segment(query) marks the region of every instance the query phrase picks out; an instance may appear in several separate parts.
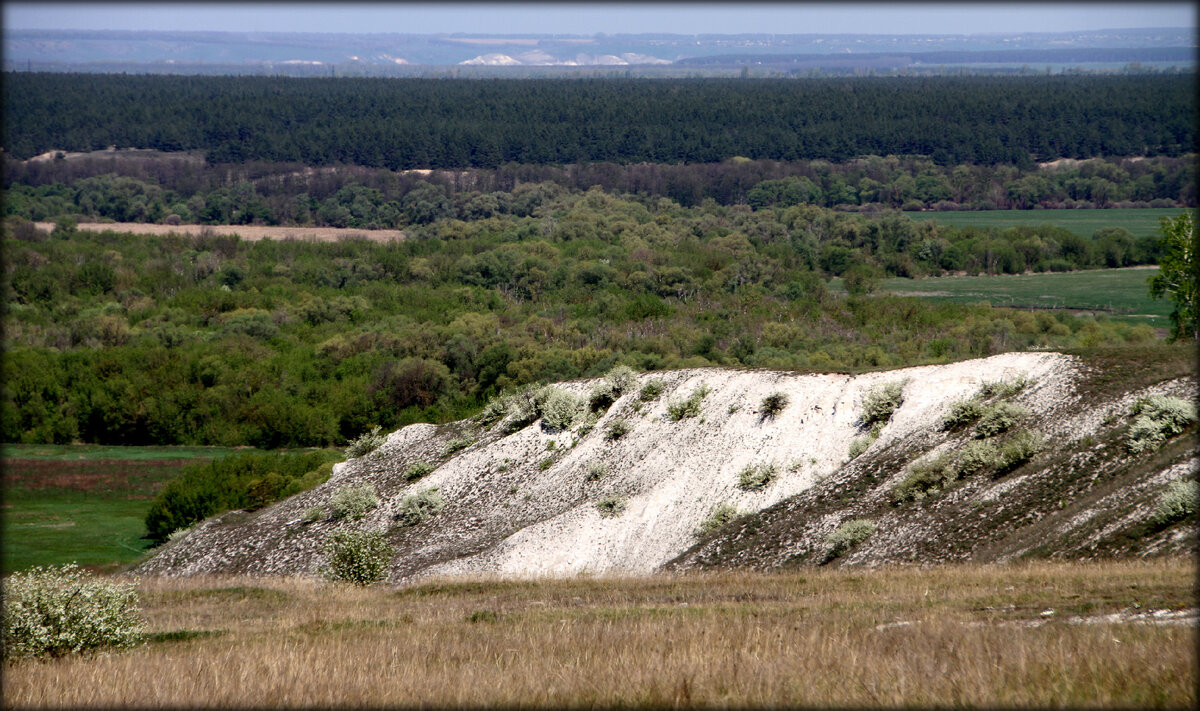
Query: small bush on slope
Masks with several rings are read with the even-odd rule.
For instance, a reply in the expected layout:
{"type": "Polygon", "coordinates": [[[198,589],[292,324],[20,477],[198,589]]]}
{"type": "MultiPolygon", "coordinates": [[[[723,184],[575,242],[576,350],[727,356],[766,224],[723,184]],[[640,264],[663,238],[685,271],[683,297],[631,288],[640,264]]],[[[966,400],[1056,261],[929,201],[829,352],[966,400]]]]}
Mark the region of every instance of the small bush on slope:
{"type": "Polygon", "coordinates": [[[760,463],[748,465],[739,472],[739,488],[746,490],[756,490],[764,488],[774,479],[778,471],[777,466],[773,464],[760,463]]]}
{"type": "Polygon", "coordinates": [[[623,498],[615,496],[611,496],[603,499],[595,504],[601,516],[607,518],[618,517],[624,512],[628,505],[628,501],[623,498]]]}
{"type": "Polygon", "coordinates": [[[1197,419],[1196,406],[1179,398],[1166,396],[1153,396],[1136,401],[1131,411],[1133,418],[1126,440],[1129,451],[1136,454],[1151,449],[1168,438],[1180,433],[1191,423],[1197,419]]]}
{"type": "Polygon", "coordinates": [[[347,582],[362,586],[367,586],[383,578],[394,554],[394,549],[387,541],[383,533],[377,531],[371,532],[347,530],[340,530],[332,533],[326,538],[324,552],[329,562],[325,574],[331,580],[347,582]]]}
{"type": "Polygon", "coordinates": [[[826,543],[831,547],[828,556],[829,560],[838,557],[868,539],[875,531],[877,527],[874,522],[862,519],[857,519],[842,523],[836,531],[826,538],[826,543]]]}
{"type": "Polygon", "coordinates": [[[364,433],[354,440],[350,442],[345,450],[345,456],[349,459],[361,457],[379,448],[386,440],[386,435],[382,434],[380,426],[376,426],[371,431],[364,433]]]}
{"type": "Polygon", "coordinates": [[[660,378],[653,378],[644,385],[639,392],[639,399],[644,402],[648,402],[656,400],[661,394],[665,388],[665,382],[660,378]]]}
{"type": "Polygon", "coordinates": [[[1151,516],[1151,522],[1159,526],[1166,526],[1179,521],[1195,517],[1197,510],[1200,505],[1200,482],[1177,480],[1169,483],[1160,495],[1157,502],[1155,510],[1151,516]]]}
{"type": "Polygon", "coordinates": [[[694,534],[699,537],[705,537],[713,533],[730,522],[737,518],[740,514],[737,508],[731,504],[724,502],[714,507],[710,512],[708,516],[699,526],[694,534]]]}
{"type": "Polygon", "coordinates": [[[140,617],[139,602],[135,585],[103,582],[72,564],[59,567],[38,567],[11,575],[3,582],[3,656],[9,660],[45,656],[54,657],[103,649],[125,649],[143,642],[145,625],[140,617]]]}
{"type": "Polygon", "coordinates": [[[618,365],[611,369],[602,380],[593,387],[589,395],[589,405],[592,410],[597,411],[605,410],[624,394],[632,390],[637,383],[638,377],[635,371],[625,365],[618,365]]]}
{"type": "Polygon", "coordinates": [[[669,404],[667,409],[670,420],[676,422],[686,418],[697,417],[700,413],[700,405],[704,398],[710,391],[708,387],[702,384],[692,391],[692,393],[684,400],[673,402],[669,404]]]}
{"type": "Polygon", "coordinates": [[[781,392],[775,392],[764,398],[760,405],[759,412],[763,419],[773,419],[785,409],[789,403],[789,399],[787,395],[781,392]]]}
{"type": "Polygon", "coordinates": [[[863,397],[861,408],[860,422],[862,426],[867,427],[877,424],[884,424],[888,422],[894,412],[903,401],[903,390],[908,380],[890,382],[874,387],[863,397]]]}
{"type": "Polygon", "coordinates": [[[404,474],[405,479],[409,481],[414,481],[423,477],[431,473],[436,469],[436,465],[423,461],[418,461],[409,466],[406,470],[404,474]]]}
{"type": "Polygon", "coordinates": [[[330,499],[331,514],[336,521],[347,518],[357,520],[363,518],[368,511],[379,504],[379,498],[374,486],[367,481],[352,485],[346,485],[339,488],[330,499]]]}
{"type": "Polygon", "coordinates": [[[560,388],[552,386],[546,386],[538,391],[536,400],[544,427],[551,431],[561,431],[570,429],[576,421],[582,417],[584,408],[583,399],[560,388]]]}
{"type": "Polygon", "coordinates": [[[401,503],[398,512],[392,517],[403,526],[416,526],[437,513],[445,506],[445,501],[436,488],[431,488],[405,498],[401,503]]]}
{"type": "Polygon", "coordinates": [[[992,437],[1008,430],[1029,414],[1027,408],[1008,402],[999,402],[983,407],[976,428],[976,436],[982,438],[992,437]]]}

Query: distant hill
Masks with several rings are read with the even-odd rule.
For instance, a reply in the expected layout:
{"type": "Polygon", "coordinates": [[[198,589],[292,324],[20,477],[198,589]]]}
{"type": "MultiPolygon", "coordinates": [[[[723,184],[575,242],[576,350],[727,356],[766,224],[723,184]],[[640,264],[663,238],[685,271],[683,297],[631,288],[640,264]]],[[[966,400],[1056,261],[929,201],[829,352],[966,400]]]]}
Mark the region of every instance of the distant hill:
{"type": "MultiPolygon", "coordinates": [[[[3,43],[4,69],[11,71],[66,71],[206,74],[363,75],[419,75],[434,67],[455,67],[465,71],[526,70],[634,68],[639,73],[670,74],[673,67],[711,73],[725,63],[768,62],[803,63],[811,67],[836,69],[845,66],[848,58],[870,61],[872,57],[937,53],[1008,53],[1003,61],[1048,62],[1040,57],[1019,58],[1021,52],[1060,52],[1064,63],[1081,64],[1097,61],[1161,62],[1194,66],[1195,37],[1183,29],[1164,28],[1110,31],[976,35],[673,35],[669,34],[593,35],[420,35],[393,33],[352,34],[320,33],[97,31],[73,30],[16,30],[5,33],[3,43]],[[1087,50],[1116,50],[1123,59],[1089,60],[1087,50]],[[1169,59],[1157,58],[1168,49],[1169,59]]],[[[955,58],[951,63],[967,65],[998,61],[987,54],[955,58]]]]}

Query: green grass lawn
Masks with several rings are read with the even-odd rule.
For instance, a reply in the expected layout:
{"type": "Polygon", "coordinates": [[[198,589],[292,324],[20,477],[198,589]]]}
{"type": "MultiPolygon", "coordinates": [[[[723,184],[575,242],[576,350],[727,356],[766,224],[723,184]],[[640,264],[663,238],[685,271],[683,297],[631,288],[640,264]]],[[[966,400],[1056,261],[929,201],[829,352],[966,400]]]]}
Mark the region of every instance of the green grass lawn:
{"type": "Polygon", "coordinates": [[[1151,325],[1160,328],[1170,328],[1169,314],[1172,308],[1170,300],[1152,300],[1148,294],[1147,279],[1156,273],[1156,268],[1125,268],[1017,275],[940,277],[921,279],[891,278],[881,281],[880,290],[897,294],[964,303],[988,302],[997,307],[1048,308],[1092,311],[1118,319],[1151,325]]]}
{"type": "Polygon", "coordinates": [[[1122,227],[1135,236],[1155,235],[1159,228],[1159,219],[1163,217],[1174,218],[1183,212],[1185,208],[1147,208],[1143,209],[1093,209],[957,211],[937,212],[906,212],[911,219],[921,221],[935,220],[941,224],[957,227],[992,227],[1003,229],[1019,226],[1037,226],[1048,224],[1066,229],[1081,237],[1090,239],[1095,232],[1106,227],[1122,227]]]}
{"type": "Polygon", "coordinates": [[[0,566],[5,573],[38,565],[74,563],[104,571],[113,571],[140,558],[147,549],[148,542],[140,538],[145,533],[144,518],[149,503],[160,488],[183,467],[194,462],[249,451],[245,449],[213,447],[125,447],[90,445],[4,445],[3,547],[0,566]]]}

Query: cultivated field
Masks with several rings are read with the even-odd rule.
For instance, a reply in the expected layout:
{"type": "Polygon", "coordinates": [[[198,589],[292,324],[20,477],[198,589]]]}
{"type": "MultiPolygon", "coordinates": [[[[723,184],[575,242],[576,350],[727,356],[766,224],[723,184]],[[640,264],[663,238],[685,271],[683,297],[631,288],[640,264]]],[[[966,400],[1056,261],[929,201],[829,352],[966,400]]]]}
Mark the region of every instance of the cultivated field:
{"type": "Polygon", "coordinates": [[[74,563],[108,571],[137,560],[146,551],[144,516],[151,500],[163,484],[186,465],[247,450],[213,447],[110,447],[94,445],[4,445],[3,572],[23,569],[31,566],[74,563]]]}
{"type": "MultiPolygon", "coordinates": [[[[363,239],[380,242],[386,242],[405,239],[405,233],[400,230],[370,230],[351,228],[313,227],[290,227],[239,225],[168,225],[145,223],[79,223],[76,227],[80,231],[128,233],[160,236],[174,234],[197,236],[206,234],[225,235],[237,235],[245,241],[298,239],[325,242],[332,242],[348,239],[363,239]]],[[[35,226],[44,231],[50,231],[56,226],[50,222],[37,222],[35,226]]]]}
{"type": "Polygon", "coordinates": [[[1096,231],[1108,227],[1124,228],[1136,237],[1157,234],[1159,227],[1159,219],[1163,217],[1173,218],[1184,212],[1183,208],[1114,208],[1108,209],[1010,210],[927,212],[905,212],[912,219],[922,221],[934,220],[942,224],[957,227],[992,227],[1003,229],[1020,226],[1037,226],[1048,224],[1066,229],[1083,238],[1091,238],[1096,231]]]}
{"type": "Polygon", "coordinates": [[[1104,269],[1057,273],[1039,273],[1016,275],[942,277],[925,279],[891,278],[881,281],[880,290],[905,295],[963,303],[989,302],[996,307],[1081,310],[1093,312],[1132,322],[1144,323],[1161,328],[1169,328],[1170,300],[1154,300],[1149,297],[1147,279],[1157,273],[1157,267],[1132,267],[1120,269],[1104,269]]]}
{"type": "Polygon", "coordinates": [[[1191,707],[1198,701],[1193,561],[1160,559],[1131,562],[812,571],[771,575],[736,573],[703,576],[525,581],[436,581],[403,588],[354,589],[302,579],[201,578],[139,580],[152,642],[127,653],[14,664],[5,671],[5,699],[8,706],[175,707],[421,706],[652,707],[890,706],[1191,707]]]}

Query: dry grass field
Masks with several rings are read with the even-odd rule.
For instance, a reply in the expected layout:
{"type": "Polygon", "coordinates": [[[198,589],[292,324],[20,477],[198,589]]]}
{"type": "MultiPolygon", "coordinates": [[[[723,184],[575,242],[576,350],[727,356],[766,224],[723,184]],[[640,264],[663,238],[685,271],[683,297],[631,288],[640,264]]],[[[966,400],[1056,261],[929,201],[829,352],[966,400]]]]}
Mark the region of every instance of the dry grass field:
{"type": "MultiPolygon", "coordinates": [[[[199,225],[193,224],[169,225],[146,223],[78,223],[76,229],[89,232],[111,232],[161,236],[171,234],[196,236],[204,234],[225,235],[237,234],[244,241],[297,239],[330,242],[346,239],[362,239],[383,242],[405,239],[405,233],[400,230],[371,230],[352,228],[234,225],[199,225]]],[[[50,231],[55,227],[54,223],[37,221],[36,226],[43,231],[50,231]]]]}
{"type": "Polygon", "coordinates": [[[1066,707],[1193,707],[1197,700],[1194,562],[1177,559],[1087,564],[1039,563],[1014,566],[959,566],[612,579],[584,577],[546,581],[444,580],[397,588],[348,588],[311,580],[234,578],[144,579],[139,581],[152,642],[127,653],[8,665],[4,681],[6,707],[315,706],[493,706],[574,707],[607,706],[698,707],[955,705],[1066,707]]]}

